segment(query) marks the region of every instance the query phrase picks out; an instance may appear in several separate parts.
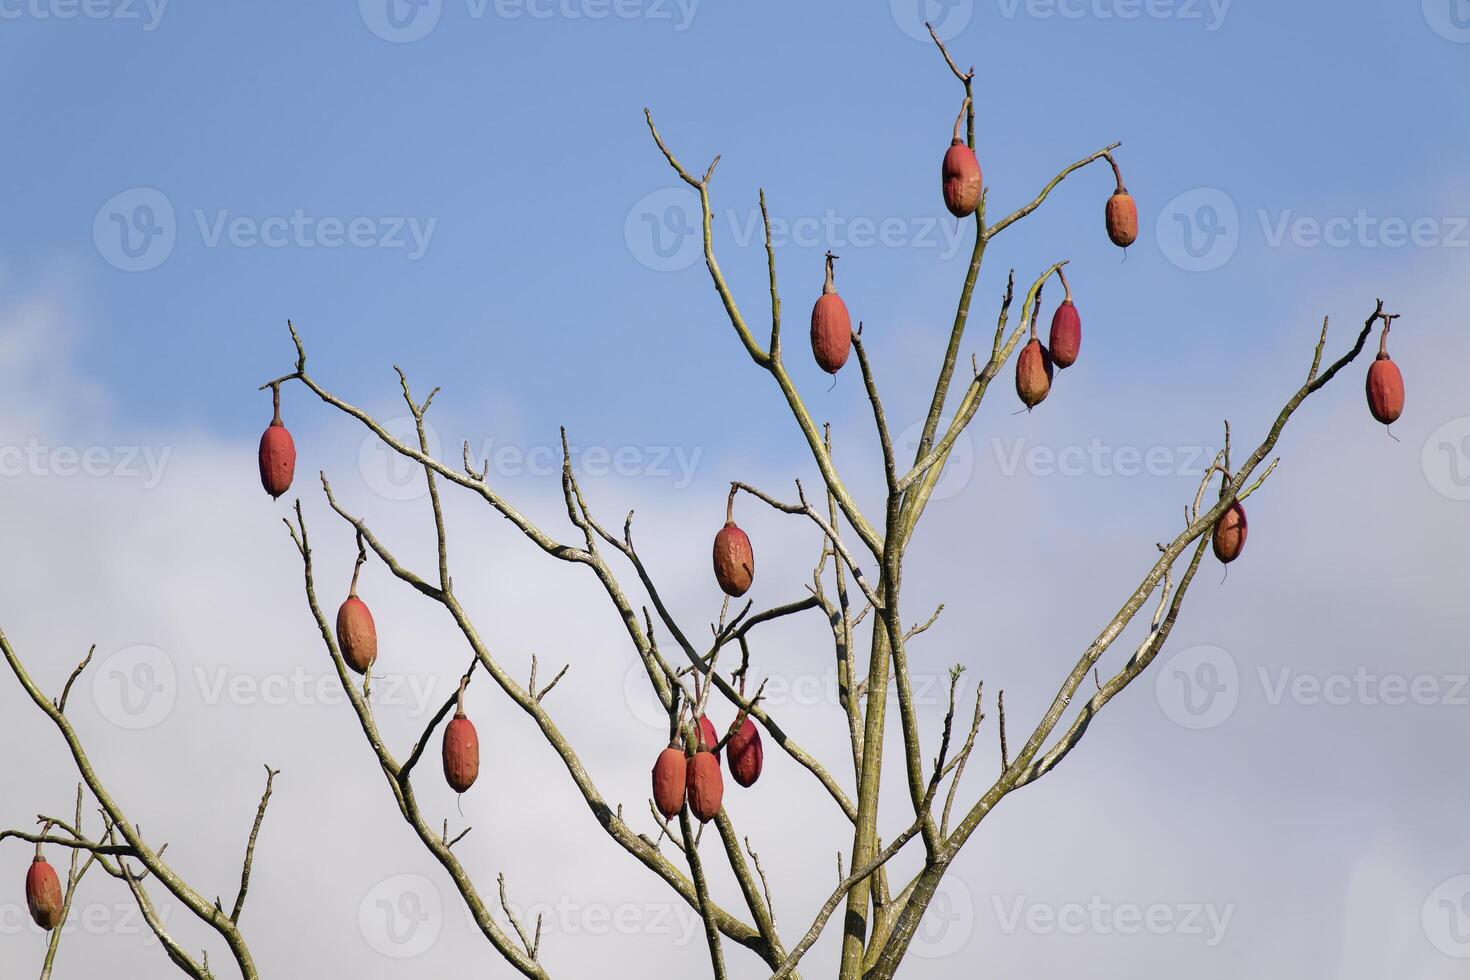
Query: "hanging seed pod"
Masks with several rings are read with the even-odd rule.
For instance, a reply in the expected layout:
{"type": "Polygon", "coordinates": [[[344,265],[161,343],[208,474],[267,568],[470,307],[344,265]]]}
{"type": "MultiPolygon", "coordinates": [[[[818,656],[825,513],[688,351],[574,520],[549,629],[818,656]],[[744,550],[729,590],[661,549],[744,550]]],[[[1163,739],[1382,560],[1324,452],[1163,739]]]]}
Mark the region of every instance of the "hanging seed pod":
{"type": "Polygon", "coordinates": [[[258,453],[258,462],[261,481],[264,488],[273,498],[278,498],[289,490],[293,478],[296,459],[296,452],[293,439],[281,420],[279,384],[272,386],[274,415],[272,421],[261,437],[258,453]]]}
{"type": "Polygon", "coordinates": [[[464,693],[469,677],[463,677],[460,683],[457,699],[455,715],[446,727],[443,743],[443,764],[446,781],[456,793],[461,794],[471,788],[477,778],[479,770],[479,739],[475,728],[464,712],[464,693]]]}
{"type": "Polygon", "coordinates": [[[340,606],[336,624],[338,642],[344,660],[351,669],[361,676],[367,673],[377,656],[377,640],[374,620],[368,606],[354,592],[340,606]]]}
{"type": "Polygon", "coordinates": [[[723,793],[722,778],[719,763],[710,751],[700,750],[692,756],[688,764],[686,786],[688,803],[692,814],[702,823],[714,818],[720,811],[723,793]]]}
{"type": "Polygon", "coordinates": [[[360,571],[367,557],[359,535],[359,557],[355,565],[348,597],[339,608],[336,624],[336,633],[339,647],[344,660],[350,668],[360,675],[365,675],[377,658],[377,638],[374,620],[368,606],[356,595],[360,571]]]}
{"type": "Polygon", "coordinates": [[[1219,519],[1214,528],[1212,538],[1212,547],[1215,555],[1222,563],[1229,564],[1239,557],[1246,541],[1248,526],[1246,514],[1241,504],[1237,499],[1219,519]]]}
{"type": "Polygon", "coordinates": [[[1048,395],[1053,374],[1052,363],[1049,353],[1034,335],[1023,348],[1017,360],[1016,381],[1016,389],[1019,396],[1029,410],[1042,402],[1048,395]]]}
{"type": "Polygon", "coordinates": [[[727,520],[723,527],[716,535],[713,548],[713,563],[714,573],[720,588],[728,596],[738,598],[748,591],[753,581],[754,567],[753,551],[748,535],[733,522],[733,506],[736,490],[732,485],[727,503],[727,520]]]}
{"type": "Polygon", "coordinates": [[[742,787],[750,787],[758,780],[763,767],[763,750],[758,726],[747,716],[726,744],[733,778],[742,787]]]}
{"type": "Polygon", "coordinates": [[[1381,337],[1379,353],[1369,369],[1366,380],[1366,395],[1371,414],[1381,424],[1390,425],[1402,415],[1405,394],[1403,377],[1398,367],[1390,358],[1386,346],[1392,316],[1385,316],[1381,337]]]}
{"type": "Polygon", "coordinates": [[[660,752],[652,771],[652,787],[655,806],[667,821],[677,816],[684,803],[687,777],[687,761],[683,750],[675,745],[671,745],[660,752]]]}
{"type": "Polygon", "coordinates": [[[720,752],[718,748],[719,738],[712,722],[704,715],[700,715],[698,719],[698,726],[700,742],[698,748],[702,750],[708,750],[713,754],[717,764],[720,759],[720,752]]]}
{"type": "Polygon", "coordinates": [[[1125,248],[1133,244],[1138,236],[1138,219],[1136,203],[1126,189],[1116,160],[1109,154],[1107,158],[1115,174],[1116,188],[1106,204],[1105,217],[1108,236],[1115,245],[1125,248]]]}
{"type": "Polygon", "coordinates": [[[41,929],[49,931],[58,927],[61,921],[64,900],[58,876],[55,870],[44,858],[41,844],[37,843],[34,859],[27,872],[25,882],[25,891],[27,907],[32,918],[41,929]]]}
{"type": "Polygon", "coordinates": [[[1052,320],[1048,346],[1052,362],[1056,367],[1065,369],[1075,363],[1080,350],[1081,334],[1081,324],[1079,312],[1073,302],[1070,287],[1063,272],[1059,268],[1058,272],[1066,293],[1065,298],[1056,311],[1052,320]]]}
{"type": "Polygon", "coordinates": [[[1029,410],[1042,402],[1048,395],[1053,375],[1051,356],[1036,336],[1036,325],[1039,314],[1041,293],[1038,289],[1030,324],[1030,339],[1018,355],[1016,367],[1016,389],[1019,397],[1029,410]]]}
{"type": "Polygon", "coordinates": [[[846,305],[836,291],[834,281],[834,261],[837,257],[828,251],[826,255],[826,268],[824,285],[821,295],[814,305],[811,318],[811,340],[814,356],[819,366],[829,374],[834,374],[841,369],[849,357],[852,339],[850,318],[846,305]]]}
{"type": "Polygon", "coordinates": [[[983,190],[982,171],[974,152],[961,136],[961,129],[972,100],[967,96],[955,123],[952,142],[943,159],[942,168],[942,188],[944,201],[947,208],[956,218],[965,218],[975,213],[979,206],[983,190]]]}

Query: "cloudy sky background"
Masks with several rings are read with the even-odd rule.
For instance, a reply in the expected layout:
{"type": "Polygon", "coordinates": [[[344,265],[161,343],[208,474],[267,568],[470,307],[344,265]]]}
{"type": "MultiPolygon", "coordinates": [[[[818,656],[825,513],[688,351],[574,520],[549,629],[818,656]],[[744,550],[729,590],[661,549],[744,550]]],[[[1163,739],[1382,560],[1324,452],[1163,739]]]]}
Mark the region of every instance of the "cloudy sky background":
{"type": "MultiPolygon", "coordinates": [[[[731,478],[792,497],[791,479],[817,480],[777,391],[739,350],[699,263],[684,197],[642,129],[644,104],[691,169],[723,153],[713,190],[723,265],[759,332],[767,315],[755,189],[771,198],[793,373],[870,513],[882,490],[868,410],[855,372],[829,391],[800,338],[828,245],[841,254],[839,284],[868,341],[895,431],[921,419],[967,255],[933,185],[960,89],[917,30],[914,8],[630,3],[599,19],[593,2],[384,8],[104,6],[66,20],[56,0],[0,8],[0,77],[24,95],[0,107],[12,150],[0,162],[0,497],[4,502],[0,626],[52,694],[92,642],[99,650],[70,712],[118,802],[197,889],[230,902],[266,763],[281,768],[243,924],[264,976],[507,974],[401,819],[335,681],[301,593],[299,560],[255,474],[254,447],[270,409],[257,384],[292,367],[286,316],[301,326],[316,377],[343,396],[402,424],[394,362],[423,390],[443,384],[431,421],[450,459],[469,438],[504,493],[553,534],[571,541],[555,475],[556,426],[568,425],[592,506],[610,524],[636,506],[638,543],[689,634],[719,614],[707,553],[731,478]],[[330,223],[356,220],[361,244],[333,244],[330,223]]],[[[1457,172],[1467,136],[1445,124],[1463,97],[1470,23],[1447,2],[1393,8],[986,1],[931,8],[962,64],[978,62],[980,153],[996,214],[1027,200],[1060,166],[1115,139],[1144,230],[1125,262],[1101,232],[1107,168],[1089,167],[990,248],[966,350],[985,342],[1009,265],[1025,279],[1064,256],[1087,330],[1082,356],[1036,413],[1018,415],[1006,381],[978,416],[912,550],[905,590],[909,619],[947,610],[911,652],[932,757],[947,665],[1006,693],[1013,738],[1033,722],[1072,663],[1170,537],[1229,416],[1240,448],[1253,446],[1305,372],[1323,313],[1340,352],[1381,295],[1400,314],[1391,347],[1408,380],[1408,410],[1390,439],[1362,406],[1362,361],[1304,407],[1281,442],[1282,466],[1250,504],[1251,543],[1228,577],[1208,558],[1164,657],[1108,709],[1067,764],[1000,806],[965,850],[905,971],[908,976],[1266,977],[1431,980],[1461,975],[1470,952],[1470,883],[1457,759],[1470,699],[1461,609],[1470,518],[1470,425],[1462,300],[1470,205],[1457,172]],[[1225,687],[1213,701],[1185,701],[1186,685],[1215,672],[1225,687]]],[[[531,723],[482,679],[469,694],[485,755],[481,782],[458,804],[429,765],[417,783],[428,816],[475,828],[458,849],[488,899],[502,870],[517,907],[547,913],[543,958],[554,975],[702,973],[707,955],[695,916],[603,835],[531,723]]],[[[517,674],[573,666],[547,703],[606,796],[649,832],[646,773],[662,741],[625,637],[589,573],[548,560],[467,494],[449,494],[455,582],[497,656],[517,674]]],[[[360,427],[290,387],[283,408],[300,450],[298,476],[329,613],[351,577],[352,537],[320,498],[318,468],[413,568],[433,568],[427,500],[360,427]]],[[[771,873],[780,928],[793,943],[830,890],[850,834],[820,787],[770,745],[764,777],[726,802],[771,873]]],[[[371,564],[362,585],[381,632],[378,722],[401,758],[470,659],[446,615],[371,564]]],[[[851,784],[824,624],[801,616],[762,630],[752,648],[782,724],[851,784]]],[[[0,826],[31,829],[37,812],[69,813],[77,777],[58,735],[5,674],[0,709],[12,747],[0,763],[0,826]]],[[[169,976],[121,885],[97,873],[85,882],[57,975],[169,976]]],[[[757,606],[800,598],[820,544],[812,527],[740,501],[758,555],[757,606]]],[[[0,866],[0,973],[38,971],[45,938],[28,925],[20,888],[29,849],[8,842],[0,866]]],[[[992,709],[966,783],[977,795],[999,766],[992,709]]],[[[908,822],[896,755],[882,827],[891,836],[908,822]]],[[[836,928],[807,958],[807,976],[830,973],[836,928]]],[[[195,949],[209,938],[175,908],[176,935],[195,949]]],[[[732,976],[762,976],[755,958],[730,948],[732,976]]],[[[715,891],[733,909],[740,897],[724,873],[715,891]]]]}

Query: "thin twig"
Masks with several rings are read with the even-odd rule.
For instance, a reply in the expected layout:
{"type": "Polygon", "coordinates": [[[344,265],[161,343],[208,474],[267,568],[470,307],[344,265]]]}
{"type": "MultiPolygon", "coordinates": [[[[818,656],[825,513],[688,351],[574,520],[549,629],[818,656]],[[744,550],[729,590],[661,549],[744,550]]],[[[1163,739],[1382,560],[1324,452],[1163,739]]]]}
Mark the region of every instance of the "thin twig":
{"type": "Polygon", "coordinates": [[[265,787],[248,840],[245,856],[242,866],[241,880],[240,885],[230,918],[232,922],[238,923],[243,909],[250,881],[256,844],[259,833],[273,789],[273,779],[281,772],[266,765],[267,778],[265,787]]]}

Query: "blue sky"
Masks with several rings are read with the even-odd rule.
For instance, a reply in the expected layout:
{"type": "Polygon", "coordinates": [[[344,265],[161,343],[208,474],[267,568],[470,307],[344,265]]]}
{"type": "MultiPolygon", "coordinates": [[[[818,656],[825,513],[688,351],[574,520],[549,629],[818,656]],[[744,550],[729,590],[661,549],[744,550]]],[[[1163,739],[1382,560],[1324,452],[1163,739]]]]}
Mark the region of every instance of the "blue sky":
{"type": "MultiPolygon", "coordinates": [[[[716,209],[733,215],[720,251],[755,323],[765,315],[759,238],[728,233],[753,221],[756,188],[766,186],[777,218],[900,219],[905,229],[896,247],[846,245],[838,280],[890,373],[891,398],[918,411],[963,263],[929,222],[943,214],[934,178],[959,91],[932,49],[905,34],[914,14],[902,4],[675,4],[673,0],[632,0],[602,20],[596,3],[529,4],[445,0],[427,37],[389,43],[369,30],[375,4],[166,5],[97,7],[111,17],[57,19],[58,0],[28,0],[0,21],[6,143],[0,236],[6,291],[59,277],[88,330],[80,352],[87,372],[109,388],[121,418],[243,435],[267,412],[253,386],[288,365],[284,318],[302,326],[319,369],[368,399],[388,382],[391,361],[451,392],[445,403],[498,427],[569,425],[595,439],[622,435],[685,444],[738,417],[734,447],[763,451],[741,434],[780,425],[779,404],[741,358],[699,266],[663,273],[641,265],[623,232],[645,195],[673,185],[640,120],[645,104],[691,168],[724,153],[713,191],[716,209]],[[176,213],[177,242],[159,267],[122,272],[102,256],[91,231],[105,201],[138,187],[161,190],[176,213]],[[368,239],[408,245],[322,248],[310,231],[280,247],[210,238],[223,217],[257,225],[299,212],[310,220],[368,218],[368,239]],[[429,232],[421,258],[412,243],[411,222],[429,232]],[[625,397],[630,381],[651,397],[625,397]]],[[[989,321],[1008,263],[1025,275],[1067,255],[1098,372],[1217,357],[1329,310],[1355,317],[1373,293],[1326,294],[1326,281],[1414,267],[1423,248],[1271,248],[1263,230],[1286,217],[1440,217],[1467,211],[1453,171],[1467,151],[1460,115],[1470,47],[1442,37],[1413,5],[1132,3],[979,0],[931,10],[961,63],[978,62],[979,150],[995,213],[1028,198],[1058,167],[1114,139],[1146,233],[1124,265],[1103,239],[1099,214],[1111,184],[1102,165],[1074,177],[1038,216],[1009,232],[989,254],[975,316],[989,321]],[[1222,188],[1240,212],[1240,248],[1209,274],[1182,270],[1160,252],[1153,227],[1167,201],[1196,188],[1222,188]]],[[[783,247],[779,264],[789,321],[800,326],[820,284],[822,240],[783,247]]],[[[835,419],[862,407],[854,384],[825,397],[815,370],[799,362],[801,379],[835,419]]]]}
{"type": "MultiPolygon", "coordinates": [[[[583,482],[605,522],[638,506],[641,550],[685,627],[719,615],[707,552],[732,478],[786,495],[811,463],[777,392],[737,344],[688,238],[688,199],[647,135],[643,107],[692,171],[723,154],[712,188],[720,260],[758,337],[765,337],[768,298],[755,195],[764,186],[776,222],[788,365],[815,417],[833,421],[838,461],[870,516],[880,487],[869,408],[853,366],[831,383],[811,362],[804,335],[828,246],[840,254],[838,285],[867,340],[895,434],[910,433],[926,407],[970,245],[941,204],[938,175],[961,90],[920,30],[918,1],[721,4],[672,0],[349,0],[334,3],[0,0],[0,482],[0,591],[0,623],[50,690],[94,640],[99,659],[73,713],[110,785],[202,883],[232,880],[263,760],[286,768],[257,863],[253,942],[276,974],[349,970],[369,978],[453,972],[492,961],[439,872],[401,825],[343,706],[300,593],[300,565],[255,474],[255,442],[270,413],[260,382],[291,369],[287,316],[301,329],[319,380],[386,419],[403,414],[392,363],[440,394],[430,420],[450,460],[460,438],[535,456],[495,463],[496,486],[559,539],[574,539],[546,453],[566,423],[575,446],[635,450],[635,472],[583,482]],[[383,899],[405,893],[444,904],[425,945],[404,952],[367,927],[383,899]],[[120,709],[139,664],[150,668],[146,725],[120,709]],[[76,455],[98,451],[102,472],[76,474],[76,455]]],[[[1279,447],[1285,461],[1250,504],[1250,550],[1226,575],[1208,558],[1164,660],[1116,701],[1057,775],[1008,801],[966,852],[912,976],[1288,976],[1305,980],[1450,980],[1470,953],[1470,917],[1444,914],[1470,891],[1462,818],[1470,791],[1453,773],[1467,705],[1462,601],[1470,572],[1470,416],[1463,289],[1470,244],[1464,113],[1470,42],[1468,0],[1359,4],[1183,0],[956,0],[928,5],[961,65],[977,63],[978,149],[995,217],[1030,199],[1059,168],[1115,140],[1143,231],[1125,258],[1103,234],[1111,172],[1092,165],[989,247],[965,352],[987,345],[1008,267],[1024,282],[1064,257],[1084,323],[1082,355],[1036,412],[1022,415],[1004,376],[961,441],[915,541],[904,583],[914,617],[949,606],[915,646],[915,677],[942,693],[950,663],[1007,695],[1013,726],[1032,718],[1177,525],[1228,418],[1252,447],[1306,370],[1323,313],[1340,352],[1382,295],[1409,401],[1392,439],[1366,415],[1360,362],[1301,409],[1279,447]],[[1100,895],[1119,901],[1234,909],[1227,941],[1008,927],[1016,907],[1070,908],[1100,895]],[[1192,725],[1172,683],[1207,666],[1234,678],[1208,726],[1192,725]],[[1390,703],[1390,687],[1429,681],[1430,703],[1390,703]],[[1343,700],[1320,694],[1367,673],[1375,679],[1343,700]]],[[[613,937],[565,920],[551,925],[557,967],[630,962],[658,976],[702,970],[704,950],[685,908],[605,841],[527,720],[478,683],[470,697],[488,752],[484,795],[459,801],[425,783],[434,813],[481,826],[462,848],[484,887],[504,868],[518,901],[680,914],[681,939],[650,923],[613,937]],[[502,847],[550,828],[564,848],[502,847]],[[536,788],[503,807],[500,786],[536,788]]],[[[455,580],[506,665],[572,663],[554,710],[609,798],[640,811],[660,727],[627,686],[642,670],[590,576],[547,560],[469,494],[448,494],[455,580]]],[[[354,550],[312,483],[318,466],[412,567],[434,563],[422,482],[394,470],[362,430],[289,387],[284,401],[325,595],[344,590],[354,550]]],[[[800,770],[770,750],[763,793],[735,798],[773,872],[784,929],[798,935],[830,889],[831,843],[848,832],[800,770]]],[[[363,581],[382,635],[386,737],[407,746],[464,666],[463,638],[374,562],[363,581]]],[[[825,759],[847,753],[823,622],[790,619],[756,653],[788,730],[825,759]]],[[[0,706],[29,749],[0,759],[0,828],[71,799],[73,766],[45,722],[7,681],[0,706]]],[[[737,509],[760,554],[759,607],[801,597],[819,545],[814,530],[742,500],[737,509]]],[[[62,947],[81,968],[158,971],[158,950],[112,920],[62,947]]],[[[0,963],[40,953],[15,903],[0,906],[0,963]]],[[[89,880],[88,908],[118,909],[115,882],[89,880]]],[[[924,701],[925,752],[932,751],[944,703],[924,701]]],[[[908,805],[895,778],[885,812],[897,825],[908,805]]],[[[831,931],[813,951],[814,976],[835,956],[831,931]]],[[[27,853],[3,852],[0,875],[20,876],[27,853]]],[[[989,727],[983,767],[999,765],[989,727]]]]}

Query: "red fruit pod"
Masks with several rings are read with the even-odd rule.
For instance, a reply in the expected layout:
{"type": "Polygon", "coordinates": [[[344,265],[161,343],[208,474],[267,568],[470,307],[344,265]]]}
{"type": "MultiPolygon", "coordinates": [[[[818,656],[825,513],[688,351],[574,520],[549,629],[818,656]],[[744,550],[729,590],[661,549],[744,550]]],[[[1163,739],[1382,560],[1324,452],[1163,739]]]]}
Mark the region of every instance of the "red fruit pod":
{"type": "Polygon", "coordinates": [[[1109,198],[1106,206],[1105,217],[1108,236],[1115,245],[1126,248],[1135,242],[1138,235],[1138,220],[1136,204],[1131,196],[1124,189],[1120,189],[1109,198]]]}
{"type": "Polygon", "coordinates": [[[718,585],[726,595],[736,598],[744,595],[749,589],[753,581],[754,567],[753,550],[748,535],[733,522],[733,503],[736,491],[732,486],[727,504],[727,520],[723,527],[716,535],[713,548],[713,568],[718,585]]]}
{"type": "Polygon", "coordinates": [[[1053,363],[1056,367],[1065,369],[1075,363],[1080,352],[1081,332],[1080,314],[1073,302],[1069,285],[1063,273],[1057,270],[1067,294],[1053,316],[1047,348],[1053,363]]]}
{"type": "Polygon", "coordinates": [[[698,751],[689,759],[686,780],[687,798],[691,813],[702,823],[714,818],[721,809],[723,793],[722,777],[719,763],[709,751],[698,751]]]}
{"type": "Polygon", "coordinates": [[[982,171],[975,154],[961,136],[961,126],[971,103],[967,97],[956,120],[952,142],[943,159],[941,172],[943,197],[947,209],[958,218],[968,217],[978,209],[983,191],[982,171]]]}
{"type": "Polygon", "coordinates": [[[1105,210],[1105,221],[1108,235],[1113,244],[1125,248],[1133,244],[1138,236],[1138,219],[1136,203],[1127,190],[1115,159],[1109,154],[1108,159],[1114,171],[1116,182],[1115,192],[1109,197],[1105,210]]]}
{"type": "Polygon", "coordinates": [[[1405,394],[1402,374],[1387,352],[1386,344],[1390,320],[1386,319],[1381,337],[1380,350],[1375,360],[1370,366],[1366,380],[1366,395],[1371,414],[1380,424],[1390,425],[1402,415],[1405,394]]]}
{"type": "Polygon", "coordinates": [[[702,714],[698,719],[699,742],[698,749],[707,750],[713,754],[717,764],[720,759],[720,752],[717,747],[719,743],[719,738],[712,722],[702,714]]]}
{"type": "Polygon", "coordinates": [[[811,317],[811,343],[815,359],[820,367],[829,374],[834,374],[844,366],[850,354],[852,336],[850,318],[846,305],[835,290],[833,262],[837,257],[829,251],[826,255],[826,272],[822,294],[814,305],[811,317]]]}
{"type": "Polygon", "coordinates": [[[289,490],[294,474],[296,455],[293,439],[281,420],[279,404],[279,386],[273,386],[274,417],[261,437],[258,453],[259,472],[263,488],[274,498],[278,498],[289,490]]]}
{"type": "Polygon", "coordinates": [[[350,668],[360,675],[366,674],[377,658],[377,639],[374,620],[368,606],[354,592],[340,606],[336,624],[337,639],[344,660],[350,668]]]}
{"type": "Polygon", "coordinates": [[[758,726],[747,716],[736,732],[732,735],[727,743],[728,757],[731,767],[732,776],[739,785],[747,788],[753,785],[760,776],[763,766],[763,750],[758,726]]]}
{"type": "Polygon", "coordinates": [[[1385,425],[1392,424],[1401,416],[1404,404],[1404,383],[1400,370],[1387,354],[1380,354],[1370,367],[1367,378],[1366,387],[1367,398],[1372,415],[1379,422],[1385,425]]]}
{"type": "Polygon", "coordinates": [[[58,876],[55,870],[42,856],[40,843],[38,843],[35,856],[26,874],[25,889],[27,907],[32,918],[39,927],[47,931],[57,928],[61,923],[64,900],[58,876]]]}
{"type": "Polygon", "coordinates": [[[446,781],[455,792],[461,794],[471,788],[477,778],[479,770],[479,739],[474,725],[466,716],[464,710],[464,692],[468,677],[461,679],[455,715],[446,727],[443,743],[443,765],[446,781]]]}
{"type": "Polygon", "coordinates": [[[677,816],[685,801],[687,774],[687,759],[682,749],[672,746],[661,751],[652,770],[652,789],[655,806],[667,821],[677,816]]]}
{"type": "Polygon", "coordinates": [[[1080,316],[1073,302],[1069,299],[1063,301],[1055,312],[1052,322],[1048,348],[1052,362],[1056,367],[1065,369],[1075,363],[1080,350],[1081,334],[1080,316]]]}
{"type": "Polygon", "coordinates": [[[1023,348],[1017,360],[1016,373],[1016,389],[1019,397],[1029,410],[1042,402],[1048,395],[1053,375],[1051,355],[1034,335],[1023,348]]]}
{"type": "Polygon", "coordinates": [[[1245,511],[1239,501],[1235,501],[1217,521],[1212,534],[1212,548],[1217,559],[1226,564],[1234,561],[1241,553],[1247,538],[1248,524],[1245,511]]]}

